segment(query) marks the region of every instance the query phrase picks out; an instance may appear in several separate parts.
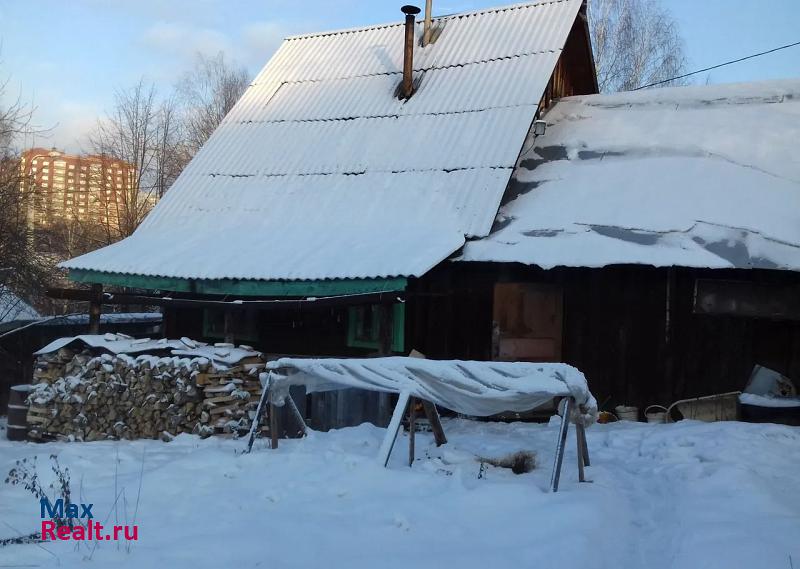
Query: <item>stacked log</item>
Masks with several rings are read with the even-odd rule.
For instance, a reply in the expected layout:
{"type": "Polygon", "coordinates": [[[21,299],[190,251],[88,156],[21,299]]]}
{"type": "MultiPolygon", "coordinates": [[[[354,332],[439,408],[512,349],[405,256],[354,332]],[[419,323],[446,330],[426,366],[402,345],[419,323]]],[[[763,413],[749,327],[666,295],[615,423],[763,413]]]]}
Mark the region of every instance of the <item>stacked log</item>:
{"type": "Polygon", "coordinates": [[[231,369],[210,373],[199,373],[196,378],[197,385],[203,387],[203,410],[200,417],[200,423],[196,432],[201,435],[220,434],[231,436],[239,436],[249,431],[253,419],[262,393],[259,374],[265,367],[264,361],[259,358],[247,358],[231,369]]]}
{"type": "Polygon", "coordinates": [[[62,348],[56,352],[38,356],[34,373],[34,384],[28,399],[29,438],[88,441],[114,439],[159,438],[169,440],[179,433],[193,433],[205,436],[217,433],[238,434],[249,429],[260,395],[258,371],[264,365],[257,353],[246,361],[231,365],[220,364],[205,357],[160,356],[151,354],[97,354],[88,349],[62,348]]]}

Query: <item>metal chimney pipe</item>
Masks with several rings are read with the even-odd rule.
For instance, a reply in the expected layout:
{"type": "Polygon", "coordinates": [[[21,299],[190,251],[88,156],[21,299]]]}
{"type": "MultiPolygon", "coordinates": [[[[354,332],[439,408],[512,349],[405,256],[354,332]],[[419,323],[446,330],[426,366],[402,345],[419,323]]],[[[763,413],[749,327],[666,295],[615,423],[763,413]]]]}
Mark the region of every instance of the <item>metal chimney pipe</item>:
{"type": "Polygon", "coordinates": [[[432,25],[432,0],[426,0],[425,14],[422,45],[424,47],[428,45],[431,41],[432,25]]]}
{"type": "Polygon", "coordinates": [[[413,89],[413,62],[415,22],[415,16],[421,12],[418,7],[410,5],[405,5],[400,9],[405,15],[405,40],[404,55],[403,74],[402,91],[401,89],[402,98],[408,99],[412,95],[413,89]]]}

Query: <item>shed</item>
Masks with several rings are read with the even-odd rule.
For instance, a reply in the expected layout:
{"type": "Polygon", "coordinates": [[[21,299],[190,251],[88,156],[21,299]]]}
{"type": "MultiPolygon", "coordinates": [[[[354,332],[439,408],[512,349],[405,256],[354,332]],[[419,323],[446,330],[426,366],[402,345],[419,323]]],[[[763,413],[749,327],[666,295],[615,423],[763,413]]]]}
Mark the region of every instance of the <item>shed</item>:
{"type": "Polygon", "coordinates": [[[350,356],[404,354],[415,348],[435,359],[549,361],[569,363],[583,370],[600,402],[648,404],[742,388],[754,363],[762,363],[791,377],[800,375],[800,276],[800,167],[794,146],[800,132],[800,81],[660,89],[598,96],[583,4],[580,0],[534,1],[433,19],[437,41],[421,47],[421,24],[413,27],[413,95],[402,96],[404,29],[403,23],[289,37],[143,225],[128,239],[64,263],[74,281],[131,287],[142,292],[90,297],[95,302],[164,305],[166,335],[244,341],[274,355],[350,356]]]}

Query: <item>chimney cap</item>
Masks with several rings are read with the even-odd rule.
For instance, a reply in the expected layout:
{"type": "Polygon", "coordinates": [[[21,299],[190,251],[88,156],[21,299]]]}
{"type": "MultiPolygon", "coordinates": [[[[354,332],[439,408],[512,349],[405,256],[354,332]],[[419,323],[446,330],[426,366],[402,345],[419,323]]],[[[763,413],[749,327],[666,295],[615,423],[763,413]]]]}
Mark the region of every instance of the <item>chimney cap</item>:
{"type": "Polygon", "coordinates": [[[421,10],[417,7],[412,5],[405,5],[401,7],[401,10],[404,14],[409,15],[415,15],[419,14],[421,10]]]}

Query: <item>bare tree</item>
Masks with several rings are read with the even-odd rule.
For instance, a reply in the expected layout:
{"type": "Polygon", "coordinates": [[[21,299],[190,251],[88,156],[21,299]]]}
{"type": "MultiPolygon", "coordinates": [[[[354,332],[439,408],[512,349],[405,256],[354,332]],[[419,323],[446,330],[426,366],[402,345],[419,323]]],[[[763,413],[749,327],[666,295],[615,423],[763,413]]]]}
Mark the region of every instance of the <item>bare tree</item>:
{"type": "MultiPolygon", "coordinates": [[[[48,283],[53,266],[51,259],[36,251],[33,227],[30,221],[31,210],[35,203],[34,189],[26,187],[23,183],[22,170],[15,146],[19,138],[31,133],[31,117],[34,110],[17,98],[14,102],[4,105],[0,104],[0,313],[0,320],[17,313],[24,303],[21,298],[31,299],[37,296],[48,283]]],[[[8,80],[0,83],[0,101],[4,100],[8,80]]]]}
{"type": "Polygon", "coordinates": [[[200,54],[196,55],[194,68],[185,74],[176,86],[179,98],[185,107],[184,126],[184,136],[191,156],[197,152],[239,99],[249,84],[248,71],[244,68],[227,62],[224,55],[221,51],[214,57],[207,57],[200,54]]]}
{"type": "Polygon", "coordinates": [[[99,160],[95,174],[101,178],[94,183],[101,188],[107,179],[116,180],[117,172],[109,175],[108,168],[114,168],[113,161],[119,161],[125,165],[126,178],[109,193],[111,199],[104,199],[100,193],[100,206],[105,209],[104,216],[107,243],[113,242],[132,234],[156,202],[167,190],[179,173],[181,165],[175,106],[174,99],[159,100],[155,87],[141,80],[133,88],[116,92],[114,107],[105,119],[100,121],[90,137],[92,147],[99,160]]]}
{"type": "MultiPolygon", "coordinates": [[[[658,0],[589,0],[589,25],[600,91],[611,92],[632,90],[645,85],[668,80],[683,73],[686,63],[683,41],[680,35],[677,22],[658,0]]],[[[663,85],[685,84],[681,81],[669,81],[663,85]]]]}

